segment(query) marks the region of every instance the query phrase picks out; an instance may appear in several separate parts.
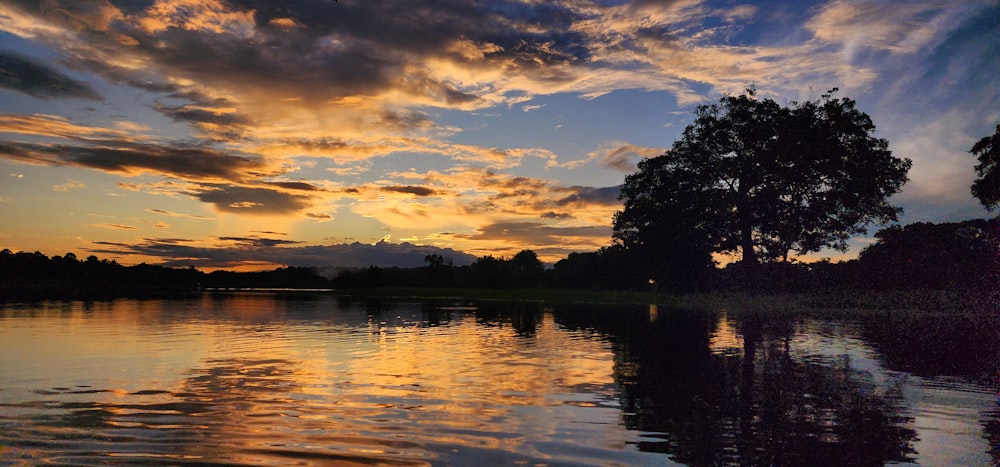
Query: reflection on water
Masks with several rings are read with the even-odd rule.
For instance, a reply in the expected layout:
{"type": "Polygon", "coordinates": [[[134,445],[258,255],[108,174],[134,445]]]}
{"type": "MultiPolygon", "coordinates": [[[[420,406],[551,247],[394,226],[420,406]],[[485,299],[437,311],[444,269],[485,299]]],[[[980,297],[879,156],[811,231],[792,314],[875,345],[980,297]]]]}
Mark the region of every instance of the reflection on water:
{"type": "Polygon", "coordinates": [[[1000,461],[1000,409],[996,396],[999,353],[995,324],[947,320],[932,322],[899,318],[859,321],[734,316],[646,307],[539,306],[534,304],[349,302],[326,296],[237,293],[201,295],[200,299],[96,302],[54,302],[0,307],[0,464],[306,464],[347,463],[405,465],[473,464],[578,465],[877,465],[895,461],[933,465],[987,465],[1000,461]],[[914,336],[907,342],[889,329],[918,333],[931,323],[936,337],[914,336]]]}

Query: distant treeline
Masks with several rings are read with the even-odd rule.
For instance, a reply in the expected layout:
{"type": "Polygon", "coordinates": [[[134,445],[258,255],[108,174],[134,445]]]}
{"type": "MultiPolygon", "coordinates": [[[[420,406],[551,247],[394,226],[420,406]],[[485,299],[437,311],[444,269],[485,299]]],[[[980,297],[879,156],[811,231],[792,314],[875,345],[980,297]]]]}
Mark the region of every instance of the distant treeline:
{"type": "Polygon", "coordinates": [[[170,268],[146,264],[126,266],[91,255],[82,261],[72,253],[50,258],[41,253],[0,251],[0,299],[81,298],[186,293],[208,288],[282,288],[349,289],[388,287],[517,288],[551,288],[603,290],[654,290],[673,293],[740,290],[773,293],[836,290],[1000,290],[1000,220],[980,219],[954,223],[919,223],[888,228],[876,233],[876,242],[864,249],[856,260],[835,263],[827,261],[804,263],[775,261],[751,266],[736,262],[723,268],[695,269],[651,263],[620,246],[610,246],[595,252],[571,254],[547,269],[533,251],[525,250],[510,258],[481,257],[468,266],[456,266],[442,255],[427,255],[423,268],[375,267],[346,270],[331,278],[322,276],[315,268],[290,267],[261,272],[200,271],[193,268],[170,268]]]}
{"type": "Polygon", "coordinates": [[[0,254],[0,299],[12,300],[58,298],[100,298],[163,295],[175,295],[179,293],[192,293],[204,288],[278,287],[283,288],[331,288],[330,280],[318,275],[314,269],[290,267],[263,272],[241,272],[219,271],[205,273],[193,268],[174,268],[145,264],[127,266],[94,256],[81,260],[73,253],[49,258],[39,252],[28,253],[24,252],[13,253],[5,248],[0,254]]]}

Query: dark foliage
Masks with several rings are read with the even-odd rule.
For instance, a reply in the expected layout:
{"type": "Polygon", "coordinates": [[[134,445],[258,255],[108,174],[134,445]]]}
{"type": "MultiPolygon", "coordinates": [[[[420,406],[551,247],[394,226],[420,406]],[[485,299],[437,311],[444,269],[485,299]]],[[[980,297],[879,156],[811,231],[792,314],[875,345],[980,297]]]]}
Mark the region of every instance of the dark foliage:
{"type": "Polygon", "coordinates": [[[971,288],[982,289],[998,287],[1000,270],[1000,226],[996,222],[981,219],[954,223],[915,223],[903,227],[893,226],[876,233],[877,242],[863,250],[859,256],[857,267],[857,278],[863,287],[877,289],[906,289],[910,288],[939,289],[971,288]]]}
{"type": "Polygon", "coordinates": [[[991,210],[1000,206],[1000,124],[998,124],[993,135],[982,138],[971,148],[970,152],[978,157],[978,163],[975,168],[978,177],[971,186],[971,192],[986,208],[991,210]]]}
{"type": "Polygon", "coordinates": [[[856,109],[854,100],[833,98],[834,89],[820,99],[783,107],[770,99],[758,99],[751,87],[744,95],[723,97],[718,104],[698,106],[695,120],[666,154],[640,162],[638,172],[627,177],[620,193],[625,206],[614,217],[614,238],[667,270],[670,277],[684,277],[683,270],[700,271],[709,262],[711,252],[741,252],[743,261],[752,266],[760,262],[787,259],[789,252],[808,253],[827,247],[845,250],[849,236],[864,232],[867,223],[895,221],[900,210],[888,204],[888,197],[902,189],[911,161],[892,157],[887,140],[874,137],[875,126],[868,115],[856,109]]]}
{"type": "Polygon", "coordinates": [[[280,268],[272,271],[242,273],[219,271],[207,274],[192,268],[169,268],[145,263],[132,266],[124,266],[114,261],[102,260],[93,255],[81,262],[74,253],[49,258],[39,252],[30,253],[22,252],[14,253],[6,249],[0,252],[0,300],[15,300],[53,298],[106,298],[124,296],[140,296],[194,292],[200,288],[330,288],[330,282],[310,268],[280,268]]]}
{"type": "Polygon", "coordinates": [[[380,268],[372,266],[366,269],[344,271],[332,280],[335,288],[346,289],[381,287],[464,287],[487,288],[533,288],[545,285],[543,281],[546,272],[544,266],[532,250],[523,250],[510,259],[487,256],[480,257],[469,266],[455,267],[451,260],[438,255],[428,255],[425,259],[427,266],[419,268],[380,268]]]}
{"type": "Polygon", "coordinates": [[[202,280],[202,286],[213,288],[280,288],[303,289],[328,289],[332,286],[329,280],[317,274],[316,269],[300,267],[286,267],[270,271],[252,272],[215,271],[206,275],[202,280]]]}
{"type": "Polygon", "coordinates": [[[261,272],[199,271],[193,268],[170,268],[145,264],[126,266],[92,256],[81,262],[73,253],[49,258],[40,253],[0,251],[0,299],[71,298],[94,298],[187,292],[208,288],[267,288],[352,289],[386,287],[537,288],[652,291],[683,293],[699,291],[745,291],[772,293],[933,290],[975,291],[968,296],[991,298],[990,291],[1000,290],[1000,220],[978,219],[955,223],[921,223],[886,228],[876,233],[876,242],[862,251],[858,259],[836,263],[825,261],[806,263],[775,261],[749,266],[739,261],[720,268],[672,262],[658,263],[634,250],[617,244],[594,252],[571,254],[547,270],[533,251],[525,250],[509,259],[484,256],[467,266],[456,266],[447,258],[434,254],[425,258],[427,265],[419,268],[375,267],[343,271],[331,280],[319,275],[314,268],[287,267],[261,272]]]}

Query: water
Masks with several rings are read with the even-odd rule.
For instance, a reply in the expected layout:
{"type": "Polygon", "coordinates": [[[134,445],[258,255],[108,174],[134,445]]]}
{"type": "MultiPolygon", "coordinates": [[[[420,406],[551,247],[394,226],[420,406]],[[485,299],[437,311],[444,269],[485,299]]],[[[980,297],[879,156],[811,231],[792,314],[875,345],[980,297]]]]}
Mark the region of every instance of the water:
{"type": "Polygon", "coordinates": [[[66,302],[0,306],[0,465],[70,464],[75,465],[353,465],[878,465],[888,463],[939,465],[990,465],[1000,462],[1000,408],[997,391],[1000,351],[995,320],[890,317],[877,319],[737,318],[726,314],[633,307],[550,306],[488,302],[351,302],[324,295],[244,292],[205,294],[193,299],[66,302]]]}

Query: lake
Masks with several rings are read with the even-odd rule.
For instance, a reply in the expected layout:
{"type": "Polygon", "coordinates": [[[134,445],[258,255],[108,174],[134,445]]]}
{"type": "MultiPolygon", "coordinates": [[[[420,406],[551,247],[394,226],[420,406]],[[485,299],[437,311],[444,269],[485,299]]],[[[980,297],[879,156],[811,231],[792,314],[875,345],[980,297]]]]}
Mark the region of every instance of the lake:
{"type": "Polygon", "coordinates": [[[75,465],[354,465],[880,465],[892,462],[937,465],[990,465],[1000,462],[1000,344],[995,319],[890,313],[869,317],[828,317],[673,310],[654,306],[591,306],[451,300],[355,301],[324,294],[233,292],[179,299],[48,302],[0,305],[0,465],[70,464],[75,465]]]}

